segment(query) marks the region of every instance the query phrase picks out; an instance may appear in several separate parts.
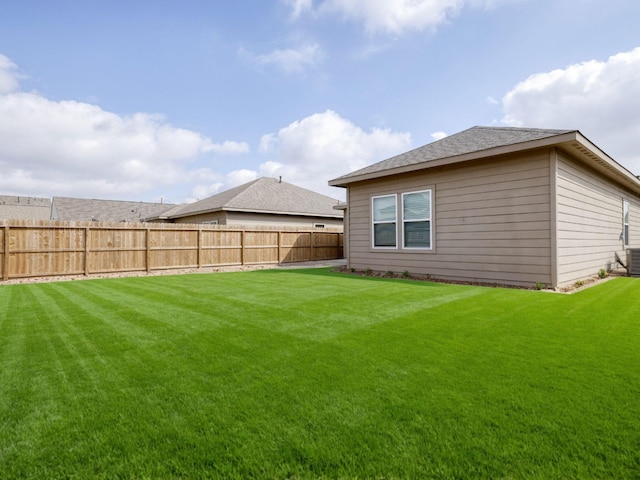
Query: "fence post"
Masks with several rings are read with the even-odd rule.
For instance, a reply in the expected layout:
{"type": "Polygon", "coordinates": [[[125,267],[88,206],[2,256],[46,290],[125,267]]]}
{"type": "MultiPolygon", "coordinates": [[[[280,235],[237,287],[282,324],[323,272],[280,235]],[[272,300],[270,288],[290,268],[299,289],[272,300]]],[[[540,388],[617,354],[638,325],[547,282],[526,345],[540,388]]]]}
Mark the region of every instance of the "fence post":
{"type": "Polygon", "coordinates": [[[145,239],[146,245],[146,257],[145,255],[146,261],[145,260],[146,265],[146,272],[150,274],[151,268],[151,260],[150,239],[150,233],[151,229],[150,228],[146,228],[146,235],[145,239]]]}
{"type": "Polygon", "coordinates": [[[202,227],[198,228],[197,243],[197,261],[198,269],[200,269],[202,265],[202,256],[201,252],[202,246],[202,227]]]}
{"type": "Polygon", "coordinates": [[[84,237],[84,275],[87,276],[89,275],[89,249],[90,227],[85,227],[84,237]]]}
{"type": "Polygon", "coordinates": [[[314,233],[312,230],[310,233],[310,261],[314,261],[315,259],[314,240],[314,233]]]}
{"type": "Polygon", "coordinates": [[[240,255],[241,265],[244,265],[245,253],[245,239],[244,230],[240,230],[240,236],[241,248],[240,255]]]}
{"type": "Polygon", "coordinates": [[[4,248],[3,257],[4,255],[3,262],[3,280],[5,281],[9,279],[9,225],[5,225],[3,230],[4,234],[3,243],[4,248]]]}
{"type": "Polygon", "coordinates": [[[276,263],[280,264],[282,259],[281,252],[281,246],[282,242],[281,237],[282,232],[280,231],[278,231],[278,237],[277,235],[278,243],[277,253],[278,257],[278,262],[276,263]]]}

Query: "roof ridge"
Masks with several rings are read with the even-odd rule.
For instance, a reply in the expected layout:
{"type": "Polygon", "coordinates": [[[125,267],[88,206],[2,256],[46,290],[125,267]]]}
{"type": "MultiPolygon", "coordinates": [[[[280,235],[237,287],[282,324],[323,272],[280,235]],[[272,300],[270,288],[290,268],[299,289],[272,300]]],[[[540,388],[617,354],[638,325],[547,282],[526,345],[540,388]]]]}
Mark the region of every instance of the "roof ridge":
{"type": "Polygon", "coordinates": [[[79,200],[87,202],[89,201],[104,202],[109,202],[132,203],[136,203],[162,205],[176,205],[162,202],[149,202],[137,200],[123,200],[103,199],[91,198],[73,197],[57,196],[53,196],[52,199],[75,200],[79,200]]]}
{"type": "MultiPolygon", "coordinates": [[[[519,131],[542,132],[560,132],[564,133],[578,131],[575,129],[554,129],[535,127],[524,127],[502,126],[487,126],[477,125],[466,130],[478,129],[489,130],[519,131]]],[[[462,131],[458,133],[462,133],[467,130],[462,131]]]]}
{"type": "Polygon", "coordinates": [[[169,218],[176,218],[223,210],[273,212],[291,214],[304,214],[330,216],[337,215],[332,206],[338,203],[338,200],[323,194],[272,177],[265,176],[216,194],[194,203],[186,204],[182,207],[167,213],[169,218]]]}
{"type": "MultiPolygon", "coordinates": [[[[278,181],[274,178],[270,177],[260,177],[256,179],[245,184],[238,186],[241,187],[245,187],[236,195],[230,198],[225,204],[221,205],[222,207],[229,206],[229,204],[236,200],[238,200],[247,195],[251,192],[251,190],[255,189],[258,184],[266,183],[267,180],[271,180],[278,181]]],[[[282,183],[281,179],[279,183],[282,183]]]]}

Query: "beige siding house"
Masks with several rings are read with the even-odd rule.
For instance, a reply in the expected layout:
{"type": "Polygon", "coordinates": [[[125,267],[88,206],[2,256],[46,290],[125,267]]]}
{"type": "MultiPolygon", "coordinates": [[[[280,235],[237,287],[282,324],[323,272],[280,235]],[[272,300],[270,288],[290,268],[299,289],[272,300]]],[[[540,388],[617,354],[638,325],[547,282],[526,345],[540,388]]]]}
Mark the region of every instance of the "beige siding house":
{"type": "Polygon", "coordinates": [[[640,181],[577,131],[510,128],[475,127],[332,180],[328,184],[347,188],[347,209],[345,217],[345,254],[351,268],[412,273],[453,280],[529,286],[539,283],[554,288],[565,286],[600,272],[619,267],[618,259],[625,261],[627,247],[640,247],[640,181]]]}
{"type": "Polygon", "coordinates": [[[204,223],[225,225],[291,227],[310,228],[343,228],[343,211],[334,208],[340,201],[274,178],[263,177],[220,193],[194,203],[180,205],[147,219],[149,221],[159,221],[175,223],[204,223]]]}

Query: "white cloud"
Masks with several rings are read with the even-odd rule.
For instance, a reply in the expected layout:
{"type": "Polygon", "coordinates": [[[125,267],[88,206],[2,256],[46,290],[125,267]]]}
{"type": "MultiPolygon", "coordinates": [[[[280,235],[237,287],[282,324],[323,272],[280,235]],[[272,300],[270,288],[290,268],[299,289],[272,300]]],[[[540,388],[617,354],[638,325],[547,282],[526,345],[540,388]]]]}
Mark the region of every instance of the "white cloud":
{"type": "Polygon", "coordinates": [[[436,141],[442,139],[448,136],[448,134],[444,132],[440,131],[436,132],[434,132],[429,135],[435,140],[433,141],[436,141]]]}
{"type": "Polygon", "coordinates": [[[219,155],[233,155],[249,153],[250,149],[249,144],[245,142],[225,141],[223,143],[217,144],[213,144],[204,151],[215,153],[219,155]]]}
{"type": "Polygon", "coordinates": [[[235,170],[226,175],[225,187],[230,188],[244,184],[257,179],[259,175],[255,171],[247,169],[242,169],[238,170],[235,170]]]}
{"type": "Polygon", "coordinates": [[[224,183],[218,182],[217,183],[207,184],[209,185],[200,184],[195,186],[192,190],[189,197],[187,198],[185,203],[190,203],[198,201],[216,194],[220,192],[224,187],[224,183]]]}
{"type": "Polygon", "coordinates": [[[5,94],[17,90],[18,86],[18,82],[17,65],[4,55],[0,54],[0,94],[5,94]]]}
{"type": "Polygon", "coordinates": [[[264,154],[270,152],[274,147],[277,143],[277,137],[272,133],[266,134],[261,137],[259,147],[259,152],[264,154]]]}
{"type": "Polygon", "coordinates": [[[367,31],[373,33],[378,32],[389,33],[398,35],[406,31],[415,31],[434,30],[449,18],[456,15],[464,3],[462,0],[326,0],[318,7],[321,12],[336,13],[347,19],[363,22],[367,31]]]}
{"type": "Polygon", "coordinates": [[[260,66],[273,66],[288,74],[299,74],[304,73],[307,69],[315,67],[323,62],[325,54],[319,45],[315,44],[302,45],[298,48],[278,49],[266,54],[255,55],[242,50],[241,53],[260,66]]]}
{"type": "MultiPolygon", "coordinates": [[[[194,202],[222,192],[234,187],[247,183],[256,179],[260,176],[269,176],[250,169],[238,169],[230,172],[225,175],[217,175],[210,181],[213,183],[199,183],[193,187],[186,201],[188,203],[194,202]]],[[[201,181],[205,178],[200,178],[201,181]]]]}
{"type": "Polygon", "coordinates": [[[11,74],[17,67],[5,57],[0,57],[0,81],[4,87],[0,96],[0,191],[9,194],[53,196],[82,196],[94,198],[140,199],[151,191],[198,179],[212,181],[213,173],[209,170],[193,170],[192,163],[212,153],[223,155],[246,153],[249,149],[247,144],[228,141],[216,144],[200,133],[172,126],[161,116],[143,113],[125,116],[106,111],[95,105],[74,101],[52,101],[38,94],[16,91],[17,79],[11,74]]]}
{"type": "Polygon", "coordinates": [[[311,11],[313,6],[312,0],[283,0],[285,4],[289,5],[291,8],[291,18],[296,19],[300,17],[303,13],[311,11]]]}
{"type": "Polygon", "coordinates": [[[363,23],[367,32],[400,35],[409,32],[435,31],[439,26],[446,23],[458,15],[464,7],[468,7],[489,10],[505,4],[519,2],[525,0],[321,0],[314,9],[312,0],[282,0],[291,7],[291,18],[295,20],[306,12],[328,15],[337,15],[345,19],[363,23]]]}
{"type": "MultiPolygon", "coordinates": [[[[314,114],[280,129],[277,134],[269,134],[262,137],[262,143],[268,144],[269,148],[262,151],[277,157],[262,163],[255,175],[275,177],[282,176],[283,180],[336,198],[344,196],[342,190],[327,186],[327,182],[333,178],[407,150],[411,143],[410,134],[393,132],[388,129],[374,128],[367,132],[330,109],[322,113],[314,114]]],[[[244,172],[245,177],[249,178],[248,172],[244,172]]]]}
{"type": "Polygon", "coordinates": [[[513,126],[577,129],[614,158],[637,174],[640,170],[640,87],[640,47],[631,51],[613,55],[605,61],[592,60],[548,72],[534,74],[515,86],[502,99],[504,111],[503,123],[513,126]]]}

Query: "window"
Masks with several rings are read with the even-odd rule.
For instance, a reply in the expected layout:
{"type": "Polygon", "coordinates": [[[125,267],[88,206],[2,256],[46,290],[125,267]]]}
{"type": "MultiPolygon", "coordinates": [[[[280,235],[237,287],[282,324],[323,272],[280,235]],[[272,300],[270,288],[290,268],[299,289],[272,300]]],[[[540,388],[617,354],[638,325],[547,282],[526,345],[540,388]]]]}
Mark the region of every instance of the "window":
{"type": "Polygon", "coordinates": [[[319,223],[314,223],[313,227],[316,228],[325,228],[325,224],[319,223]]]}
{"type": "Polygon", "coordinates": [[[629,246],[629,204],[627,201],[623,201],[623,244],[625,247],[629,246]]]}
{"type": "Polygon", "coordinates": [[[397,214],[396,199],[396,195],[387,195],[387,196],[372,197],[373,239],[373,247],[393,248],[397,248],[397,229],[396,220],[397,214]]]}
{"type": "Polygon", "coordinates": [[[431,190],[406,193],[402,194],[403,243],[404,248],[412,248],[431,249],[432,244],[431,225],[431,190]]]}

